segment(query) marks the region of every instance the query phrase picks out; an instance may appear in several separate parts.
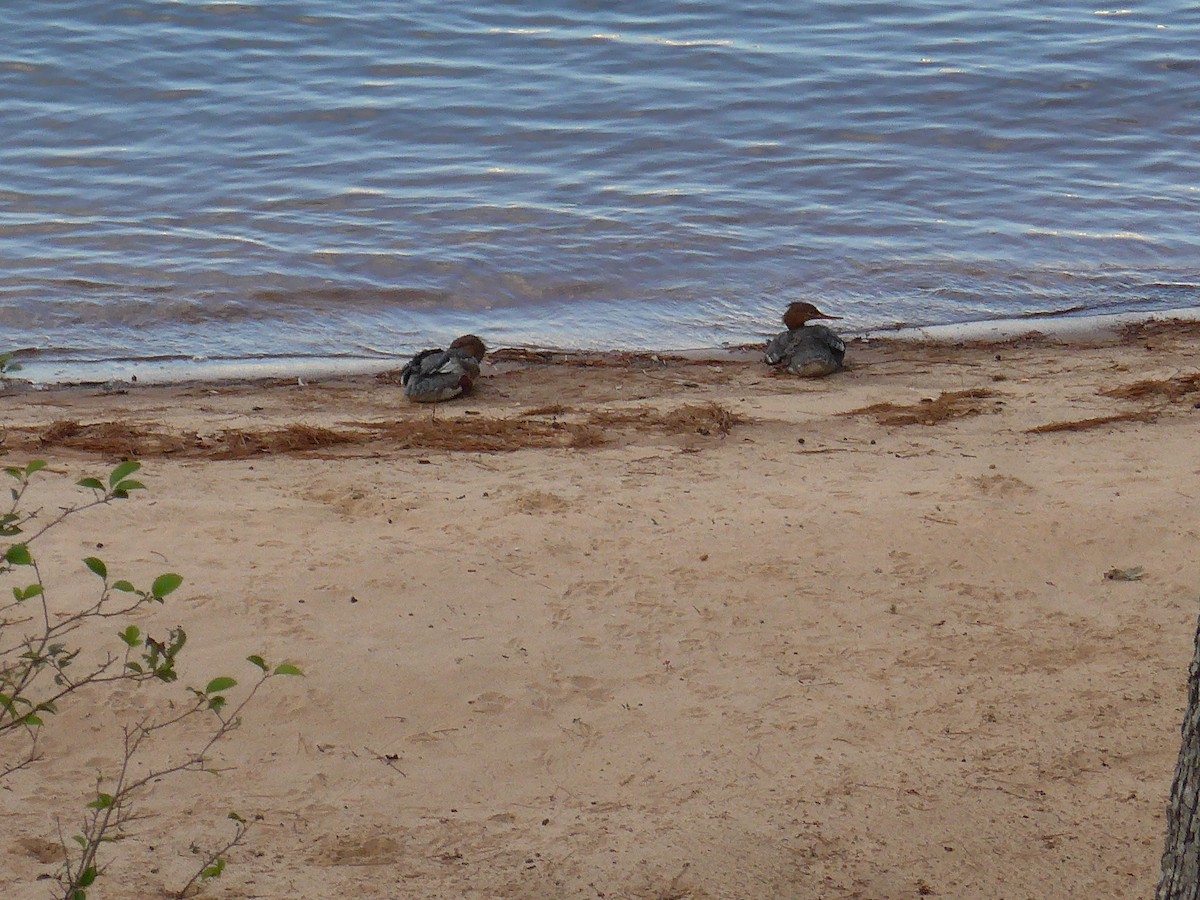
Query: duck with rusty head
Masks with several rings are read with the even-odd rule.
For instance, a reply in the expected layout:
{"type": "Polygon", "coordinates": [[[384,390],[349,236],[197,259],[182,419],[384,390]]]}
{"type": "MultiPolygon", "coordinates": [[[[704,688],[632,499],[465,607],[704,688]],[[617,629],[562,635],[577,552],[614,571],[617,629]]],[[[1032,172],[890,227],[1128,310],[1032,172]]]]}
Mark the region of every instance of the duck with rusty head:
{"type": "Polygon", "coordinates": [[[787,329],[772,339],[766,349],[765,361],[770,365],[801,377],[820,377],[828,375],[844,367],[845,343],[834,331],[822,324],[807,324],[814,319],[834,320],[842,317],[825,314],[809,302],[796,302],[789,305],[783,316],[783,321],[787,329]]]}
{"type": "Polygon", "coordinates": [[[480,364],[486,352],[486,348],[482,340],[474,335],[464,335],[454,340],[446,351],[439,348],[426,350],[419,353],[405,365],[401,372],[401,380],[405,396],[415,402],[430,403],[450,400],[470,391],[475,380],[480,375],[480,364]]]}

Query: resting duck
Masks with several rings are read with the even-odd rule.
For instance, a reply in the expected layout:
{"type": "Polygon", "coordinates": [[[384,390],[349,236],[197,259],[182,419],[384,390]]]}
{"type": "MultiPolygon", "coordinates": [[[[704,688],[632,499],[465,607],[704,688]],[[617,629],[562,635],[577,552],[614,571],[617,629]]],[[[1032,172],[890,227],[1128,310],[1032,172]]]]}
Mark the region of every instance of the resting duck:
{"type": "Polygon", "coordinates": [[[401,380],[406,398],[416,402],[438,402],[452,399],[469,391],[480,372],[479,364],[486,352],[486,348],[481,339],[473,335],[464,335],[454,340],[448,350],[430,349],[421,352],[405,365],[401,372],[401,380]]]}
{"type": "Polygon", "coordinates": [[[765,360],[770,365],[785,369],[789,373],[803,377],[821,377],[837,371],[843,367],[845,344],[837,334],[823,324],[807,325],[808,321],[814,319],[840,319],[841,317],[824,314],[812,304],[805,302],[796,302],[789,305],[783,317],[783,321],[788,330],[777,335],[767,346],[765,360]]]}

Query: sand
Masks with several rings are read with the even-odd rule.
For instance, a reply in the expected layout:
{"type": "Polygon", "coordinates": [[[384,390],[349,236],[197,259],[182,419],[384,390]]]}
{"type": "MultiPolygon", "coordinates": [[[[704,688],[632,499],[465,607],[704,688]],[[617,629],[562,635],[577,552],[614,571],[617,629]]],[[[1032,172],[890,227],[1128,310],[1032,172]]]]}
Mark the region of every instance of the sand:
{"type": "MultiPolygon", "coordinates": [[[[48,511],[72,498],[69,482],[135,454],[147,492],[69,520],[40,552],[57,602],[92,596],[96,580],[77,560],[94,554],[139,584],[172,570],[186,582],[143,626],[184,625],[189,636],[180,681],[200,685],[218,673],[249,679],[248,653],[302,666],[306,677],[272,680],[216,757],[222,774],[173,776],[142,801],[131,839],[111,847],[91,898],[154,898],[186,881],[195,863],[189,845],[219,843],[231,809],[256,822],[206,896],[234,898],[1138,898],[1154,891],[1200,594],[1199,326],[1169,322],[1069,340],[1031,335],[1000,343],[851,343],[849,371],[816,382],[774,376],[747,354],[692,358],[501,353],[470,398],[434,408],[406,405],[394,377],[110,388],[82,386],[1,395],[0,462],[50,461],[35,495],[48,511]],[[1140,581],[1104,576],[1142,566],[1140,581]]],[[[60,818],[68,832],[120,750],[117,723],[151,707],[161,691],[91,691],[51,720],[43,763],[9,777],[0,795],[0,897],[46,897],[60,818]]]]}

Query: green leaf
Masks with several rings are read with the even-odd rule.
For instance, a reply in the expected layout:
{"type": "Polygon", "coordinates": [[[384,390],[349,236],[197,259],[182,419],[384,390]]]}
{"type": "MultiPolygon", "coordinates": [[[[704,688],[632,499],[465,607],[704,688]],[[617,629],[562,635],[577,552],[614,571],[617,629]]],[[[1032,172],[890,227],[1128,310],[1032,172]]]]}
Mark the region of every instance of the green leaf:
{"type": "Polygon", "coordinates": [[[136,588],[129,582],[125,580],[120,580],[113,583],[111,587],[115,590],[130,593],[136,592],[136,588]]]}
{"type": "Polygon", "coordinates": [[[223,676],[212,679],[206,687],[204,693],[209,695],[223,691],[233,687],[237,684],[236,680],[230,677],[223,676]]]}
{"type": "Polygon", "coordinates": [[[138,646],[141,640],[141,633],[139,628],[134,625],[130,625],[122,632],[117,633],[122,641],[130,647],[134,647],[138,646]]]}
{"type": "Polygon", "coordinates": [[[252,655],[246,658],[248,661],[257,666],[265,672],[268,668],[268,667],[265,661],[261,656],[256,655],[252,655]]]}
{"type": "Polygon", "coordinates": [[[179,587],[183,580],[180,575],[173,573],[166,573],[156,578],[151,589],[151,594],[156,598],[161,598],[166,596],[174,591],[179,587]]]}
{"type": "Polygon", "coordinates": [[[131,661],[126,663],[126,668],[138,674],[143,674],[144,670],[142,666],[135,662],[131,661]]]}
{"type": "Polygon", "coordinates": [[[32,557],[26,545],[22,544],[17,544],[8,548],[4,556],[5,561],[13,565],[32,565],[33,561],[32,557]]]}
{"type": "Polygon", "coordinates": [[[122,481],[113,488],[113,493],[122,493],[127,495],[130,490],[145,489],[145,485],[139,481],[131,479],[127,479],[122,481]]]}
{"type": "Polygon", "coordinates": [[[215,712],[218,712],[226,705],[227,701],[224,696],[218,695],[209,699],[208,703],[208,707],[215,712]]]}
{"type": "Polygon", "coordinates": [[[285,663],[277,666],[272,673],[274,675],[298,675],[302,676],[303,672],[297,667],[294,665],[285,663]]]}
{"type": "Polygon", "coordinates": [[[114,487],[134,472],[141,468],[140,462],[134,460],[130,460],[122,463],[115,467],[110,474],[108,480],[109,487],[114,487]]]}
{"type": "Polygon", "coordinates": [[[95,574],[103,579],[107,579],[107,569],[105,563],[97,557],[86,557],[83,561],[88,568],[95,574]]]}
{"type": "Polygon", "coordinates": [[[87,896],[86,891],[79,889],[75,889],[72,895],[72,900],[86,900],[87,896]]]}
{"type": "Polygon", "coordinates": [[[215,863],[205,868],[201,874],[201,880],[206,880],[220,877],[226,866],[226,861],[222,858],[218,858],[215,863]]]}
{"type": "Polygon", "coordinates": [[[104,485],[100,480],[93,477],[86,477],[77,482],[78,486],[100,491],[104,491],[104,485]]]}
{"type": "Polygon", "coordinates": [[[22,480],[24,476],[24,471],[18,467],[10,466],[6,466],[4,469],[5,473],[18,480],[22,480]]]}
{"type": "Polygon", "coordinates": [[[86,848],[87,842],[85,838],[81,835],[73,835],[73,840],[78,843],[81,847],[86,848]]]}
{"type": "Polygon", "coordinates": [[[40,583],[36,583],[29,586],[22,592],[23,596],[19,599],[26,600],[41,595],[44,591],[43,587],[40,583]]]}
{"type": "Polygon", "coordinates": [[[87,808],[100,809],[104,809],[112,806],[114,800],[113,796],[105,793],[99,793],[96,799],[87,804],[87,808]]]}
{"type": "Polygon", "coordinates": [[[28,476],[47,467],[48,464],[43,460],[37,459],[30,461],[26,466],[24,472],[26,476],[28,476]]]}
{"type": "Polygon", "coordinates": [[[94,883],[97,873],[96,866],[90,866],[82,872],[79,878],[78,884],[82,887],[87,887],[94,883]]]}
{"type": "Polygon", "coordinates": [[[23,717],[19,722],[28,727],[35,727],[42,726],[44,723],[42,719],[34,714],[30,713],[23,717]]]}

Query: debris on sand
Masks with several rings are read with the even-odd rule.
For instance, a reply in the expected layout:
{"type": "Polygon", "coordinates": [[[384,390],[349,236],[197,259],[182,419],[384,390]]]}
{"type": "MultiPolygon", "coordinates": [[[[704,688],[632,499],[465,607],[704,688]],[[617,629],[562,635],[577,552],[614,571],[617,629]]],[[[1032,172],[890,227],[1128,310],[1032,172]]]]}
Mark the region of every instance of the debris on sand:
{"type": "Polygon", "coordinates": [[[1163,399],[1169,402],[1176,402],[1191,394],[1200,393],[1200,372],[1166,379],[1152,379],[1140,381],[1118,387],[1100,391],[1100,395],[1127,400],[1163,399]]]}
{"type": "Polygon", "coordinates": [[[1088,430],[1110,424],[1133,421],[1140,422],[1147,422],[1154,421],[1157,417],[1154,413],[1145,411],[1116,414],[1085,419],[1050,423],[1026,429],[1026,433],[1031,434],[1088,430]]]}
{"type": "Polygon", "coordinates": [[[712,402],[700,404],[687,404],[665,412],[653,409],[599,410],[589,415],[590,424],[602,428],[628,426],[644,431],[659,431],[670,434],[728,435],[734,426],[743,424],[746,420],[727,408],[712,402]]]}
{"type": "Polygon", "coordinates": [[[74,420],[55,421],[49,425],[12,428],[4,432],[4,449],[31,451],[62,448],[121,458],[175,455],[222,460],[243,459],[260,455],[342,453],[356,447],[376,451],[383,449],[506,452],[530,448],[592,448],[610,443],[613,431],[630,430],[668,435],[695,434],[724,436],[744,419],[719,404],[688,404],[671,410],[633,409],[626,411],[601,410],[580,413],[563,406],[542,407],[510,418],[467,415],[436,419],[419,417],[382,421],[340,422],[336,428],[294,422],[259,428],[228,428],[203,434],[193,430],[173,430],[155,425],[119,422],[82,423],[74,420]]]}
{"type": "Polygon", "coordinates": [[[1145,572],[1143,566],[1135,566],[1123,569],[1115,566],[1104,573],[1105,580],[1131,582],[1136,581],[1140,581],[1144,578],[1145,572]]]}
{"type": "Polygon", "coordinates": [[[998,396],[996,392],[981,387],[962,391],[943,392],[936,398],[926,398],[915,404],[902,404],[885,402],[845,412],[840,415],[872,415],[878,424],[888,426],[904,426],[916,424],[931,425],[947,420],[977,415],[995,409],[995,404],[990,406],[976,402],[998,396]]]}

